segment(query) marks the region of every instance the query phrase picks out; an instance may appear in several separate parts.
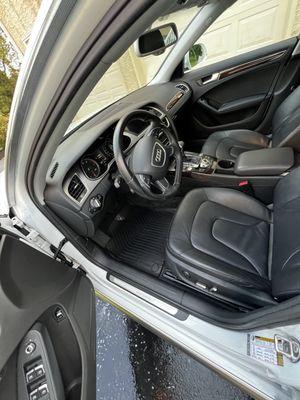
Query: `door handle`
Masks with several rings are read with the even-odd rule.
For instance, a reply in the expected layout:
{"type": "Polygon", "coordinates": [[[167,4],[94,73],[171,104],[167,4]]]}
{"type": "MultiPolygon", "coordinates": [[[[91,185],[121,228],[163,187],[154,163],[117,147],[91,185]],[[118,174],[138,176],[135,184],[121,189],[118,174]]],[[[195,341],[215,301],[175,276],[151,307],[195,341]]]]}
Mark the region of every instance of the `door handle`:
{"type": "Polygon", "coordinates": [[[216,73],[214,73],[210,75],[206,76],[202,78],[201,77],[201,81],[202,85],[206,84],[219,80],[220,76],[220,73],[218,72],[216,73]]]}

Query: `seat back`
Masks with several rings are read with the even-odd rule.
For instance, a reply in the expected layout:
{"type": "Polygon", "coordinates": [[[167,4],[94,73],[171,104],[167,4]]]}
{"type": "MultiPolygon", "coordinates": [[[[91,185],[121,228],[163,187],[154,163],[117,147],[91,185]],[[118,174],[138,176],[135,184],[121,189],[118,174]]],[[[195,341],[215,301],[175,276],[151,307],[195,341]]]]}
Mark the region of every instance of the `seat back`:
{"type": "Polygon", "coordinates": [[[271,271],[272,293],[275,298],[282,300],[300,294],[300,168],[297,168],[277,184],[274,194],[273,235],[273,245],[271,271]]]}
{"type": "Polygon", "coordinates": [[[300,151],[300,86],[298,86],[284,101],[278,108],[275,113],[273,118],[272,125],[272,147],[281,147],[285,146],[294,148],[296,150],[300,151]]]}

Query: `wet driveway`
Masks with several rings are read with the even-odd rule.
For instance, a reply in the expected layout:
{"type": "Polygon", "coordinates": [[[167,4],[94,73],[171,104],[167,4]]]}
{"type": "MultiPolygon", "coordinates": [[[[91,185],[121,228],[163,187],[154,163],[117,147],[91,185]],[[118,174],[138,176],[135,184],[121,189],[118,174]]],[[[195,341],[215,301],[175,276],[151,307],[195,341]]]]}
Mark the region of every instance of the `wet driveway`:
{"type": "Polygon", "coordinates": [[[164,341],[105,302],[97,299],[96,305],[97,321],[97,400],[206,400],[231,400],[238,399],[245,400],[250,398],[228,382],[223,379],[173,346],[164,341]]]}

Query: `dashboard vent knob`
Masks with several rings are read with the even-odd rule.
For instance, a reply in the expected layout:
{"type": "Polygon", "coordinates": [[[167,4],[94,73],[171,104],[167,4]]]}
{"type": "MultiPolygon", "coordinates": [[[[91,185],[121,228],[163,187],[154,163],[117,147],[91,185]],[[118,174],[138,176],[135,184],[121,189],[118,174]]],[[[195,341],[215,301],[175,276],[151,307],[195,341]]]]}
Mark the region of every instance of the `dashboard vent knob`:
{"type": "Polygon", "coordinates": [[[68,192],[71,197],[78,201],[80,201],[83,197],[86,192],[86,188],[77,175],[74,175],[70,181],[69,185],[68,186],[68,192]]]}
{"type": "Polygon", "coordinates": [[[176,89],[177,88],[183,91],[184,92],[189,92],[190,89],[189,88],[186,84],[182,83],[180,83],[176,85],[176,89]]]}

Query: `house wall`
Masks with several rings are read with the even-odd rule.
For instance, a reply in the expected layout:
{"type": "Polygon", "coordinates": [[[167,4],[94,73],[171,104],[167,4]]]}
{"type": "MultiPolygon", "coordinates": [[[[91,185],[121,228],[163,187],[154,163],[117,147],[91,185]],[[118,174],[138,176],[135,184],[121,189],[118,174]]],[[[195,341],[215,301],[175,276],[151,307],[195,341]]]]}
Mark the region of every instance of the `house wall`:
{"type": "Polygon", "coordinates": [[[27,40],[30,34],[33,24],[38,12],[42,0],[1,0],[0,15],[0,26],[8,37],[18,53],[20,59],[21,59],[26,49],[27,40]]]}

